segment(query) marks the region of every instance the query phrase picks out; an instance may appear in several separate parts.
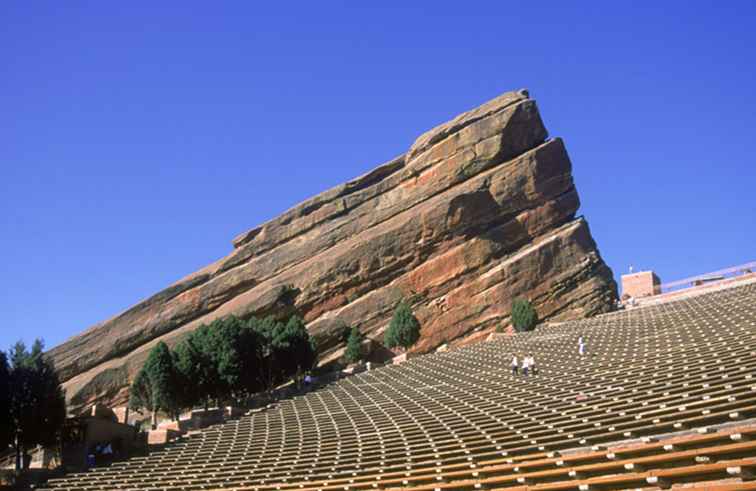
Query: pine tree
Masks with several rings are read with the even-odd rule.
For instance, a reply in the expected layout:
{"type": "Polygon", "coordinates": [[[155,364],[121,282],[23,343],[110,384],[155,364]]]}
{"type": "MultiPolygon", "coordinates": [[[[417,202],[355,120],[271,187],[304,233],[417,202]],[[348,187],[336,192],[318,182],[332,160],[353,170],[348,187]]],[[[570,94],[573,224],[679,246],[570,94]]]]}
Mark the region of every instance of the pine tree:
{"type": "Polygon", "coordinates": [[[129,404],[130,408],[138,410],[145,409],[151,412],[154,410],[151,394],[151,387],[148,374],[143,367],[139,372],[132,383],[129,393],[130,395],[129,404]]]}
{"type": "Polygon", "coordinates": [[[518,332],[530,331],[534,329],[537,323],[537,314],[529,301],[522,298],[518,298],[513,301],[511,313],[512,324],[518,332]]]}
{"type": "Polygon", "coordinates": [[[351,328],[347,342],[345,357],[348,363],[354,363],[360,361],[362,358],[362,344],[364,337],[357,326],[351,328]]]}
{"type": "Polygon", "coordinates": [[[176,388],[176,377],[173,365],[173,358],[169,349],[165,343],[160,341],[151,351],[146,362],[132,385],[130,405],[137,409],[144,408],[152,412],[152,427],[156,425],[158,411],[164,411],[175,416],[179,410],[179,405],[176,388]]]}
{"type": "Polygon", "coordinates": [[[241,372],[241,361],[236,345],[240,330],[243,328],[241,321],[234,316],[222,319],[218,319],[209,325],[209,336],[204,347],[206,354],[210,359],[216,371],[215,391],[212,395],[214,399],[218,400],[226,397],[231,394],[238,385],[241,372]]]}
{"type": "Polygon", "coordinates": [[[241,320],[233,315],[210,324],[208,341],[205,345],[206,351],[216,371],[215,375],[217,392],[215,398],[238,398],[248,395],[258,390],[260,386],[255,375],[257,370],[257,359],[256,354],[260,340],[255,330],[250,328],[249,323],[241,320]]]}
{"type": "Polygon", "coordinates": [[[285,324],[270,317],[260,320],[252,318],[249,322],[249,326],[258,336],[258,343],[256,351],[256,364],[255,368],[260,389],[270,392],[275,386],[290,377],[308,370],[315,365],[317,358],[317,353],[314,341],[310,336],[302,319],[297,316],[292,316],[285,324]]]}
{"type": "Polygon", "coordinates": [[[262,339],[254,328],[252,324],[244,321],[242,329],[238,333],[238,337],[236,341],[236,347],[240,362],[240,371],[236,387],[234,389],[237,394],[244,396],[249,396],[263,389],[259,381],[258,353],[262,339]]]}
{"type": "Polygon", "coordinates": [[[195,392],[196,399],[189,397],[195,403],[203,402],[206,409],[210,400],[218,397],[218,388],[220,384],[217,367],[214,360],[211,330],[210,326],[203,324],[189,335],[186,341],[191,347],[186,350],[191,352],[185,354],[189,359],[181,363],[178,368],[179,373],[194,381],[195,388],[190,390],[195,392]],[[185,367],[184,363],[190,365],[185,367]]]}
{"type": "Polygon", "coordinates": [[[274,349],[277,350],[283,377],[287,378],[299,373],[310,370],[314,365],[316,361],[316,352],[314,341],[310,337],[303,320],[298,316],[292,316],[285,325],[281,325],[276,331],[274,339],[274,349]]]}
{"type": "Polygon", "coordinates": [[[230,316],[215,321],[209,325],[202,325],[179,342],[173,351],[174,368],[176,373],[178,390],[177,397],[180,407],[185,410],[203,402],[206,408],[211,400],[220,401],[231,399],[237,400],[250,395],[260,390],[261,386],[258,375],[257,358],[258,346],[260,342],[258,333],[248,323],[234,316],[230,316]]]}
{"type": "Polygon", "coordinates": [[[36,445],[50,446],[59,442],[59,434],[65,420],[66,414],[65,396],[54,368],[51,363],[43,357],[44,343],[38,339],[34,343],[30,352],[22,341],[15,344],[10,353],[11,367],[9,376],[10,394],[10,419],[12,444],[16,453],[16,472],[22,471],[23,466],[22,460],[27,450],[36,445]]]}
{"type": "Polygon", "coordinates": [[[172,351],[173,363],[176,380],[176,402],[181,411],[188,410],[199,404],[205,400],[203,376],[204,368],[203,358],[200,352],[194,344],[194,340],[193,336],[188,336],[179,342],[172,351]]]}
{"type": "Polygon", "coordinates": [[[406,302],[403,301],[398,304],[388,328],[385,334],[384,340],[386,347],[390,348],[397,347],[408,349],[418,341],[420,336],[420,327],[419,322],[406,302]]]}
{"type": "Polygon", "coordinates": [[[152,394],[153,407],[170,412],[176,407],[175,398],[175,392],[173,360],[169,349],[164,342],[160,342],[154,349],[154,355],[148,358],[147,363],[147,368],[152,394]]]}
{"type": "Polygon", "coordinates": [[[10,372],[5,353],[0,352],[0,452],[5,450],[10,444],[12,440],[11,436],[12,432],[10,405],[10,372]]]}
{"type": "Polygon", "coordinates": [[[281,358],[283,354],[282,350],[275,344],[275,339],[280,336],[280,332],[284,327],[282,323],[269,316],[262,319],[250,318],[247,325],[256,333],[259,339],[259,343],[256,352],[256,377],[260,388],[269,393],[282,379],[283,370],[281,366],[281,358]]]}

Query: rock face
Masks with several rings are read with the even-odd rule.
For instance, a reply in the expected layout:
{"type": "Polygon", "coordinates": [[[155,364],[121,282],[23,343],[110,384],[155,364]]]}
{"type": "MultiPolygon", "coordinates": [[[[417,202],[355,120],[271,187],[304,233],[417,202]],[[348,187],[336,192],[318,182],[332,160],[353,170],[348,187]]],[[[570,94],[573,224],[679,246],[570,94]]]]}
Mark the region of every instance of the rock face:
{"type": "Polygon", "coordinates": [[[413,351],[426,352],[446,343],[459,342],[508,323],[510,302],[516,295],[530,298],[542,320],[574,319],[608,311],[616,297],[616,286],[609,268],[603,263],[584,218],[575,218],[580,203],[571,175],[571,164],[561,139],[549,139],[534,102],[525,90],[507,93],[420,136],[407,153],[358,178],[313,197],[267,223],[239,235],[233,241],[234,249],[228,256],[187,277],[119,315],[93,327],[48,352],[59,371],[74,410],[91,402],[120,403],[127,397],[127,385],[158,339],[173,344],[185,333],[216,318],[232,314],[240,316],[301,313],[318,342],[323,361],[341,354],[343,324],[357,324],[368,337],[380,339],[398,300],[408,299],[422,326],[422,337],[413,351]]]}

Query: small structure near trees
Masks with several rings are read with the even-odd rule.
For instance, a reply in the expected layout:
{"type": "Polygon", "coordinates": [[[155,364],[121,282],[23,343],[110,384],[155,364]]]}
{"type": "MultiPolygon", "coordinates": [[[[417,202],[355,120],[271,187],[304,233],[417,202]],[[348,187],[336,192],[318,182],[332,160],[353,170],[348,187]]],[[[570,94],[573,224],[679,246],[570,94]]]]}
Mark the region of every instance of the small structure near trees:
{"type": "Polygon", "coordinates": [[[66,469],[75,470],[85,470],[93,464],[97,466],[130,457],[145,450],[145,440],[140,437],[138,428],[118,421],[117,417],[113,411],[103,406],[95,405],[85,414],[67,419],[62,429],[61,463],[66,469]]]}

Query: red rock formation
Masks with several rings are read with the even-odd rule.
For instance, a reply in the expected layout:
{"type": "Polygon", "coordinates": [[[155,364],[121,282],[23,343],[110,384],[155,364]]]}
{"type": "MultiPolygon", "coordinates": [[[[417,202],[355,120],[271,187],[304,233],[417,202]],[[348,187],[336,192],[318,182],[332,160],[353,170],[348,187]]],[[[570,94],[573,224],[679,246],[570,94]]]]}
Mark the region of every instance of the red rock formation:
{"type": "Polygon", "coordinates": [[[414,350],[423,352],[507,322],[512,298],[518,296],[530,297],[541,319],[565,319],[583,317],[609,310],[617,294],[610,269],[603,263],[584,219],[574,217],[580,203],[571,176],[571,165],[561,139],[549,139],[535,105],[525,90],[505,94],[420,136],[408,152],[367,174],[307,200],[279,217],[234,238],[232,253],[106,322],[102,322],[50,351],[74,407],[92,401],[119,402],[127,396],[126,386],[158,339],[173,343],[180,335],[218,317],[233,314],[244,316],[301,312],[318,341],[325,361],[339,354],[341,323],[358,324],[369,337],[380,338],[399,299],[408,298],[422,326],[422,338],[414,350]]]}

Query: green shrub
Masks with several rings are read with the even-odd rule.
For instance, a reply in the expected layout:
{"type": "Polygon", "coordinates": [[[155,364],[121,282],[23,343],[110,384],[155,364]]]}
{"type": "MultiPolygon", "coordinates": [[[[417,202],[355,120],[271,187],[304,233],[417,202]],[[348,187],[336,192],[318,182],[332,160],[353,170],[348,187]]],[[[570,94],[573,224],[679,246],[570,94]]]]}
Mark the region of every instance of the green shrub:
{"type": "Polygon", "coordinates": [[[530,331],[534,329],[538,321],[537,315],[533,307],[529,301],[522,298],[518,298],[513,301],[511,315],[512,324],[517,332],[521,332],[530,331]]]}
{"type": "Polygon", "coordinates": [[[362,358],[362,342],[364,337],[357,326],[351,328],[347,341],[345,356],[348,363],[354,363],[360,361],[362,358]]]}
{"type": "Polygon", "coordinates": [[[413,345],[419,340],[420,334],[420,327],[419,322],[413,314],[411,309],[408,304],[403,301],[398,304],[384,338],[385,344],[387,348],[400,347],[407,349],[413,345]]]}

